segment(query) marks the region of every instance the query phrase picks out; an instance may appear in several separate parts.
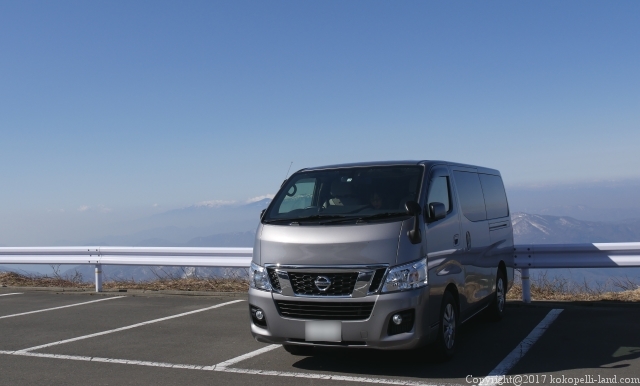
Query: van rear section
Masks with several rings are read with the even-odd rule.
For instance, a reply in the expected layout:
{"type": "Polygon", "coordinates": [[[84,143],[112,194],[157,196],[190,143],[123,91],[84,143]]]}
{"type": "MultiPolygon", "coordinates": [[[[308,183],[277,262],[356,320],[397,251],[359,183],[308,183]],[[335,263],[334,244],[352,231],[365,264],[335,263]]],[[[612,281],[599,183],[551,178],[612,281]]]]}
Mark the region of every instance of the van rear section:
{"type": "MultiPolygon", "coordinates": [[[[401,161],[327,166],[300,170],[286,180],[261,218],[258,228],[250,272],[249,313],[252,334],[258,341],[281,344],[292,353],[308,353],[313,346],[335,346],[359,348],[408,349],[434,342],[445,355],[453,354],[456,327],[466,317],[499,301],[496,278],[502,273],[504,295],[512,266],[501,253],[513,245],[510,222],[505,228],[504,216],[488,220],[486,214],[496,206],[490,189],[497,187],[493,179],[485,190],[482,209],[486,213],[483,220],[470,221],[457,191],[458,180],[454,167],[465,167],[478,178],[481,191],[485,186],[476,167],[433,161],[401,161]],[[493,241],[489,223],[499,232],[493,241]],[[464,228],[463,218],[476,225],[464,228]],[[467,243],[464,231],[474,239],[467,243]]],[[[497,171],[481,168],[486,175],[500,178],[497,171]]]]}

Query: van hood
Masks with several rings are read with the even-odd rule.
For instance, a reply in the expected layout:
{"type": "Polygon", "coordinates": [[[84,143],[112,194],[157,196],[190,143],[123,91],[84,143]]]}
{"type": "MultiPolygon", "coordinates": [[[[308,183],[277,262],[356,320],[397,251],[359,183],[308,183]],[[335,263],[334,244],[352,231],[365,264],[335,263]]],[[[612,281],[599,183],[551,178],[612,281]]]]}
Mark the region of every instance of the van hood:
{"type": "Polygon", "coordinates": [[[310,225],[296,226],[263,224],[260,236],[260,265],[271,264],[327,265],[396,264],[399,237],[402,226],[402,221],[388,223],[328,226],[318,226],[310,225]]]}

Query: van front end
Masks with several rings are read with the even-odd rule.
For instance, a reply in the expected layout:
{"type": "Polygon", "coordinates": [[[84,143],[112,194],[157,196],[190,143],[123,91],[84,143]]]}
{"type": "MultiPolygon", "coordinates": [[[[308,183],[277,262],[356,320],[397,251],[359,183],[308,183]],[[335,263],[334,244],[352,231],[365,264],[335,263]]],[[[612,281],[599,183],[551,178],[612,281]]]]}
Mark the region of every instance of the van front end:
{"type": "Polygon", "coordinates": [[[258,341],[283,344],[286,349],[314,346],[338,346],[387,349],[409,349],[426,343],[431,334],[422,328],[429,325],[427,316],[429,295],[427,279],[428,275],[425,244],[420,240],[420,231],[412,233],[418,213],[412,213],[406,204],[417,206],[425,168],[416,164],[395,165],[368,165],[353,167],[325,168],[298,171],[285,182],[263,215],[257,230],[250,276],[249,307],[252,334],[258,341]]]}
{"type": "Polygon", "coordinates": [[[260,342],[291,345],[335,346],[386,349],[409,349],[427,344],[431,333],[422,329],[427,325],[428,288],[425,284],[426,276],[426,260],[402,266],[399,270],[383,266],[339,267],[260,267],[253,265],[252,270],[252,287],[249,292],[249,308],[252,335],[260,342]],[[383,292],[399,285],[407,287],[421,287],[407,290],[383,292]],[[398,277],[403,275],[409,279],[404,283],[398,283],[398,277]],[[265,274],[267,280],[255,277],[265,274]],[[262,289],[258,288],[261,280],[264,284],[262,289]]]}

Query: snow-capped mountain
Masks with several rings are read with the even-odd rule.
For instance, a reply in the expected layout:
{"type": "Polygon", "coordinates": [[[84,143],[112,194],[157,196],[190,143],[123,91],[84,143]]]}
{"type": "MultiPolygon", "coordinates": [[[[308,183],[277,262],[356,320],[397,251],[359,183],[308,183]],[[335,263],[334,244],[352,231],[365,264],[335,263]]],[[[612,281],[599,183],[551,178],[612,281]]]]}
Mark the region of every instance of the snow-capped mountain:
{"type": "Polygon", "coordinates": [[[590,243],[599,242],[627,242],[640,241],[640,219],[636,219],[611,222],[582,221],[568,216],[555,216],[520,213],[515,213],[511,215],[514,233],[514,243],[519,244],[590,243]]]}

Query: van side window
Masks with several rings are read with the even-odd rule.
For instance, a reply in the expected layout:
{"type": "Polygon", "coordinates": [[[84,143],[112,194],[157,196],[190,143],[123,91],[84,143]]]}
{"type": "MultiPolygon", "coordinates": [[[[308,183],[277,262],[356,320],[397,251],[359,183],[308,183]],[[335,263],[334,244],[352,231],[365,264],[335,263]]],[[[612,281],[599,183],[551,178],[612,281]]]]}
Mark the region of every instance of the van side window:
{"type": "Polygon", "coordinates": [[[482,189],[479,178],[477,173],[469,172],[454,171],[454,176],[456,184],[456,188],[463,213],[468,220],[473,221],[481,221],[486,219],[486,214],[485,203],[482,189]]]}
{"type": "Polygon", "coordinates": [[[496,175],[479,174],[484,194],[485,203],[486,207],[487,219],[492,219],[509,216],[509,212],[506,195],[501,177],[496,175]]]}
{"type": "Polygon", "coordinates": [[[449,178],[446,176],[436,176],[431,179],[429,185],[429,189],[427,201],[427,204],[438,202],[444,204],[447,213],[449,213],[451,209],[450,197],[449,178]]]}
{"type": "Polygon", "coordinates": [[[295,185],[291,186],[278,209],[278,213],[287,213],[296,209],[302,209],[310,206],[312,202],[316,182],[316,178],[309,178],[305,179],[301,179],[295,183],[295,185]]]}

